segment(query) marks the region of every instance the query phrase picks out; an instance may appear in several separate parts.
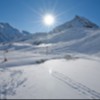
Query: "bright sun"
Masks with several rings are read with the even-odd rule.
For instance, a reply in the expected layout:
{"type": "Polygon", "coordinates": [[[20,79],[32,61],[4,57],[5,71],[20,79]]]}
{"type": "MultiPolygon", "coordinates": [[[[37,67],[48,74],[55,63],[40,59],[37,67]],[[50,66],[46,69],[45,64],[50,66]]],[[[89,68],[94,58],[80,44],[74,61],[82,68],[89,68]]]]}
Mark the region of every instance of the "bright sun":
{"type": "Polygon", "coordinates": [[[48,14],[43,17],[43,21],[45,25],[50,26],[54,24],[55,20],[54,16],[50,14],[48,14]]]}

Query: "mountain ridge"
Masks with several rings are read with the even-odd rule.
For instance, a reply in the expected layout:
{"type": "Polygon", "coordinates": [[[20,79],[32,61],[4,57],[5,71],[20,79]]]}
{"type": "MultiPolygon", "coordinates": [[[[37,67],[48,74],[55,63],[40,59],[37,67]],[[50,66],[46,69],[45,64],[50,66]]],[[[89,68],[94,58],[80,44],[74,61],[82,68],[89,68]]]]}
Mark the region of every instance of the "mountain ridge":
{"type": "Polygon", "coordinates": [[[85,17],[81,17],[77,15],[73,18],[73,19],[69,21],[64,23],[65,24],[60,25],[53,29],[54,34],[55,33],[61,31],[63,31],[70,28],[83,28],[81,27],[86,28],[90,28],[97,29],[100,27],[94,23],[86,18],[85,17]]]}
{"type": "MultiPolygon", "coordinates": [[[[8,42],[13,41],[20,38],[20,37],[24,37],[23,36],[28,34],[28,32],[24,31],[20,32],[17,28],[15,28],[8,23],[0,23],[0,42],[8,42]]],[[[29,32],[29,34],[30,34],[30,33],[29,32]]]]}
{"type": "MultiPolygon", "coordinates": [[[[76,16],[75,18],[70,21],[55,28],[52,32],[46,33],[40,33],[30,34],[29,32],[25,31],[24,30],[21,34],[18,30],[16,34],[16,29],[12,29],[14,30],[9,34],[8,30],[6,34],[4,34],[0,33],[0,35],[3,35],[0,37],[0,41],[6,41],[8,44],[10,40],[11,41],[13,45],[14,42],[23,43],[29,44],[33,46],[37,46],[42,44],[46,44],[46,45],[50,44],[53,45],[49,48],[53,49],[53,51],[59,50],[59,52],[68,52],[68,51],[89,53],[96,53],[100,52],[100,29],[98,25],[97,25],[85,18],[84,17],[76,16]],[[25,34],[22,33],[24,32],[25,34]],[[6,36],[3,36],[4,35],[6,36]],[[4,39],[5,37],[5,40],[4,39]],[[56,46],[53,46],[54,45],[56,46]]],[[[3,28],[2,24],[0,27],[3,28]]],[[[20,49],[19,46],[18,49],[20,49]]],[[[23,49],[23,44],[22,47],[23,49]]],[[[16,45],[15,47],[17,48],[16,45]]]]}

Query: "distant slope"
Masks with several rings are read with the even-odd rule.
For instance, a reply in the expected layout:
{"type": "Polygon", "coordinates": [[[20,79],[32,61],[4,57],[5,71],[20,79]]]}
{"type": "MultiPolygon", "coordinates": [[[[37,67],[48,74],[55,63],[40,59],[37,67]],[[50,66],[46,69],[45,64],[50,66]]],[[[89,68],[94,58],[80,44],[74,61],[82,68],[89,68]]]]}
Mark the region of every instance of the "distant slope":
{"type": "Polygon", "coordinates": [[[29,33],[25,31],[21,32],[17,29],[12,27],[10,24],[6,23],[0,23],[0,42],[7,42],[14,41],[22,37],[23,36],[28,34],[29,33]]]}
{"type": "Polygon", "coordinates": [[[71,48],[69,49],[72,49],[79,52],[90,53],[95,53],[100,52],[100,30],[96,30],[98,31],[93,31],[93,33],[89,36],[85,38],[78,42],[77,42],[69,47],[71,48]]]}
{"type": "MultiPolygon", "coordinates": [[[[100,54],[100,27],[94,23],[83,17],[77,16],[75,16],[75,18],[68,22],[66,22],[66,23],[56,27],[51,32],[47,33],[42,33],[44,32],[39,33],[31,34],[30,33],[25,31],[21,32],[20,32],[16,29],[10,26],[9,24],[5,23],[0,23],[0,42],[5,41],[10,41],[15,40],[11,43],[18,42],[18,44],[17,46],[15,45],[16,43],[8,48],[13,48],[14,45],[15,50],[16,49],[23,49],[27,48],[27,50],[33,50],[35,47],[36,53],[37,51],[41,52],[45,50],[47,46],[46,45],[50,44],[50,48],[49,49],[54,52],[58,52],[62,53],[73,52],[93,54],[97,53],[100,54]],[[39,44],[43,44],[42,46],[44,45],[44,47],[39,46],[36,47],[36,45],[41,45],[39,44]],[[21,46],[18,45],[21,44],[21,46]],[[28,43],[28,47],[27,45],[28,43]]],[[[5,48],[6,47],[1,47],[1,49],[5,48]]]]}
{"type": "Polygon", "coordinates": [[[94,23],[83,17],[78,16],[74,16],[76,17],[70,21],[63,24],[53,29],[53,32],[57,32],[55,33],[59,32],[67,30],[65,29],[78,28],[90,28],[94,29],[92,28],[96,29],[100,27],[94,23]]]}
{"type": "Polygon", "coordinates": [[[100,30],[99,26],[95,24],[87,19],[82,17],[76,16],[74,19],[66,23],[55,28],[52,32],[53,35],[50,37],[48,41],[50,42],[48,43],[57,43],[57,47],[56,45],[55,50],[57,49],[58,51],[63,52],[71,51],[85,53],[95,53],[100,52],[100,30]]]}

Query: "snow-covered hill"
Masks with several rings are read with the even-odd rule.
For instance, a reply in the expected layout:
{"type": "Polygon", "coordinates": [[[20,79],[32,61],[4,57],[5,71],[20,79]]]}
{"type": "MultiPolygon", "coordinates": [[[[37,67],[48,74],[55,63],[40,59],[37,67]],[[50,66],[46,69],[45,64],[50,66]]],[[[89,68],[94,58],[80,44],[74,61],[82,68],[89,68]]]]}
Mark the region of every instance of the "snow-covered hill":
{"type": "MultiPolygon", "coordinates": [[[[7,24],[1,23],[0,26],[0,30],[1,34],[0,41],[6,40],[7,41],[11,41],[13,39],[16,43],[12,42],[13,45],[8,48],[14,48],[18,50],[19,49],[24,49],[26,50],[29,46],[30,50],[37,47],[35,47],[33,46],[44,44],[42,45],[46,45],[50,44],[49,49],[55,52],[74,52],[90,54],[99,53],[100,51],[100,30],[99,26],[95,24],[87,19],[83,17],[78,16],[74,16],[76,17],[70,21],[65,23],[65,24],[58,26],[51,31],[52,32],[46,33],[40,33],[30,34],[30,33],[25,31],[21,32],[20,32],[16,29],[11,27],[10,25],[6,23],[7,24]],[[17,43],[22,44],[20,45],[16,45],[15,44],[17,43]],[[27,46],[25,46],[25,43],[30,45],[27,46]],[[24,42],[24,45],[22,45],[23,44],[24,42]],[[19,37],[21,38],[18,38],[19,37]]],[[[38,50],[38,48],[34,50],[41,51],[47,47],[42,47],[42,48],[38,50]]],[[[0,47],[1,50],[8,47],[0,47]]]]}
{"type": "Polygon", "coordinates": [[[52,31],[54,32],[58,32],[63,31],[70,28],[84,28],[82,27],[86,28],[90,28],[94,29],[92,28],[96,29],[100,27],[94,23],[83,17],[77,16],[75,16],[75,18],[68,22],[64,23],[64,24],[57,27],[52,31]]]}
{"type": "Polygon", "coordinates": [[[45,40],[50,43],[55,44],[55,47],[54,45],[53,50],[56,50],[60,52],[69,52],[67,51],[82,53],[86,53],[90,54],[99,53],[100,51],[100,30],[99,26],[95,24],[87,19],[82,17],[76,16],[74,19],[64,24],[57,27],[52,31],[51,35],[48,35],[48,40],[45,40]]]}
{"type": "MultiPolygon", "coordinates": [[[[44,63],[38,65],[34,64],[34,66],[31,62],[32,65],[27,65],[21,66],[20,63],[13,61],[15,60],[11,60],[9,61],[13,63],[15,62],[17,66],[10,67],[9,65],[6,70],[6,65],[7,67],[8,63],[2,64],[2,66],[0,64],[0,68],[1,67],[5,67],[5,69],[1,68],[0,69],[0,98],[3,99],[100,99],[100,82],[99,78],[100,74],[100,66],[99,68],[100,62],[95,61],[87,59],[84,59],[80,58],[82,59],[70,60],[70,61],[63,59],[57,60],[59,59],[53,60],[51,60],[44,63]]],[[[31,60],[28,57],[27,60],[31,60]]],[[[35,57],[31,58],[31,59],[32,60],[35,57]]],[[[21,59],[16,59],[17,61],[21,59]]]]}
{"type": "Polygon", "coordinates": [[[6,23],[0,23],[0,42],[7,42],[14,41],[20,38],[21,37],[23,37],[24,35],[31,34],[25,31],[21,32],[17,29],[12,27],[10,24],[6,23]]]}

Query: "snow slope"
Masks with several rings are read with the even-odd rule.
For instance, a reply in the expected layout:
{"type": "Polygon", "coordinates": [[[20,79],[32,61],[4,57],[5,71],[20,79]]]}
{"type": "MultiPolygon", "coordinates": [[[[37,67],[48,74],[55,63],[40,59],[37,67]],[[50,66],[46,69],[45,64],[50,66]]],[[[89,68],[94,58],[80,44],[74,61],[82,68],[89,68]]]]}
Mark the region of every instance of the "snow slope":
{"type": "MultiPolygon", "coordinates": [[[[99,46],[100,38],[100,29],[98,25],[97,25],[85,18],[84,17],[76,16],[75,18],[68,22],[53,29],[51,32],[47,33],[43,33],[29,34],[28,32],[24,31],[23,36],[20,32],[20,37],[19,39],[17,36],[19,33],[19,31],[16,31],[16,29],[14,29],[8,24],[0,24],[1,26],[1,30],[4,29],[3,35],[1,35],[0,39],[2,42],[4,38],[6,41],[14,39],[15,40],[8,45],[12,44],[11,48],[20,49],[25,49],[25,46],[20,47],[13,45],[14,41],[15,41],[21,44],[26,43],[26,44],[30,44],[29,48],[33,48],[34,50],[34,45],[48,44],[52,44],[52,46],[48,49],[52,49],[55,53],[56,52],[58,48],[58,51],[64,52],[68,52],[68,51],[72,52],[72,51],[81,53],[92,54],[99,54],[100,50],[100,44],[99,46]],[[6,34],[5,36],[9,39],[7,39],[3,37],[4,33],[6,34]],[[10,31],[8,30],[11,30],[11,33],[9,34],[10,31]],[[31,46],[32,44],[33,46],[33,47],[31,46]],[[16,38],[18,39],[15,39],[16,38]]],[[[5,49],[5,46],[4,46],[0,48],[1,50],[5,49]]],[[[28,49],[27,45],[26,48],[27,49],[28,49]]],[[[41,48],[42,50],[44,49],[42,48],[41,48]]]]}
{"type": "Polygon", "coordinates": [[[19,37],[23,35],[16,29],[12,27],[7,23],[0,23],[0,42],[5,42],[10,41],[19,37]]]}
{"type": "Polygon", "coordinates": [[[50,36],[48,34],[48,42],[51,43],[55,43],[57,44],[55,49],[61,50],[61,52],[66,52],[71,51],[81,53],[92,54],[99,53],[100,51],[100,30],[99,26],[98,26],[87,19],[82,17],[76,16],[74,19],[69,22],[66,23],[60,26],[56,27],[53,31],[55,33],[51,33],[54,35],[50,36]],[[71,27],[68,26],[72,25],[71,26],[71,27]]]}
{"type": "Polygon", "coordinates": [[[72,51],[74,52],[90,54],[95,54],[100,52],[100,43],[99,45],[100,39],[100,29],[98,25],[97,25],[85,18],[84,17],[76,16],[75,18],[68,22],[66,22],[66,23],[55,28],[51,32],[47,34],[48,33],[42,33],[34,34],[30,36],[30,35],[23,38],[22,39],[21,41],[23,42],[24,41],[25,43],[29,43],[34,45],[45,44],[52,44],[52,47],[48,48],[51,49],[55,52],[57,52],[57,50],[63,52],[68,52],[68,51],[72,52],[72,51]]]}
{"type": "Polygon", "coordinates": [[[99,87],[100,83],[99,79],[100,73],[100,69],[99,67],[100,63],[97,61],[95,61],[87,59],[79,58],[81,59],[71,60],[67,60],[63,59],[57,60],[59,59],[51,60],[50,60],[42,64],[36,65],[29,65],[19,66],[21,65],[14,67],[16,66],[6,68],[7,64],[2,64],[6,67],[3,69],[4,68],[0,68],[0,87],[1,92],[0,93],[0,97],[6,99],[4,98],[13,99],[100,99],[100,89],[99,87]],[[3,76],[3,80],[2,78],[3,76]]]}
{"type": "Polygon", "coordinates": [[[64,24],[59,26],[55,28],[54,28],[53,32],[57,32],[57,33],[61,31],[63,31],[70,28],[78,28],[76,27],[80,28],[84,28],[82,27],[86,28],[90,28],[97,29],[100,27],[94,23],[83,17],[77,16],[75,16],[75,18],[68,22],[64,23],[64,24]]]}
{"type": "Polygon", "coordinates": [[[99,45],[100,41],[100,30],[96,30],[98,31],[94,31],[91,33],[93,34],[85,38],[77,43],[73,44],[70,48],[73,50],[77,50],[75,51],[85,53],[91,54],[94,54],[100,52],[100,43],[99,45]]]}
{"type": "Polygon", "coordinates": [[[6,23],[0,23],[0,42],[9,42],[17,40],[22,37],[30,34],[29,32],[23,31],[21,32],[17,29],[11,26],[10,24],[6,23]]]}

